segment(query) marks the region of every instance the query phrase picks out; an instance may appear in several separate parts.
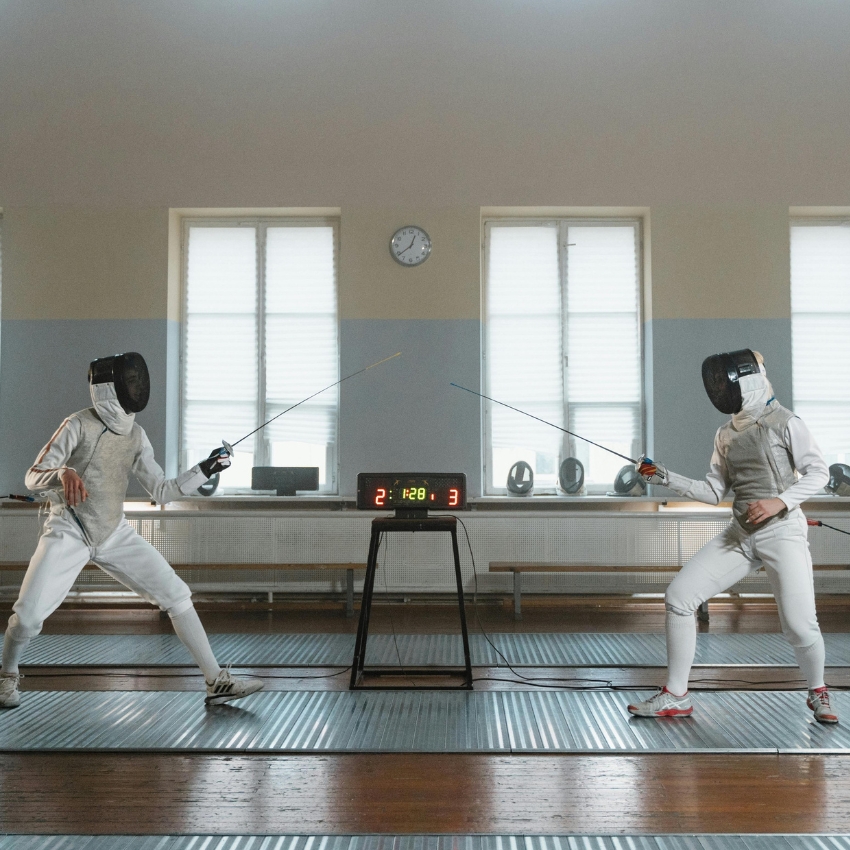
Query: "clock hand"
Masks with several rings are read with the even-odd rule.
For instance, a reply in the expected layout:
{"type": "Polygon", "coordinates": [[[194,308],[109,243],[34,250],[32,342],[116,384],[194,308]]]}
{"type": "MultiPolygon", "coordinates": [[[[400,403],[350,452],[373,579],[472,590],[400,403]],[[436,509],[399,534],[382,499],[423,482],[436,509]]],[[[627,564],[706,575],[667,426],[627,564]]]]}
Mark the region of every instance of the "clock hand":
{"type": "Polygon", "coordinates": [[[397,254],[397,256],[400,256],[408,250],[413,246],[416,240],[416,236],[414,236],[410,244],[402,251],[397,254]]]}

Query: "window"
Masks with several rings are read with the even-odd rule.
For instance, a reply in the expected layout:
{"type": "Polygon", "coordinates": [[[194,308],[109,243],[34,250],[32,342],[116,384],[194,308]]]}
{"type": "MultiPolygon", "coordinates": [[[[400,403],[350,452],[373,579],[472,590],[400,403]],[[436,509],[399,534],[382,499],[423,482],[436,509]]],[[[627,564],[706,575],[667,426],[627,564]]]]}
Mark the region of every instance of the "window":
{"type": "MultiPolygon", "coordinates": [[[[643,444],[640,315],[640,223],[636,220],[568,220],[550,221],[485,221],[486,279],[485,378],[486,394],[632,457],[637,457],[643,444]]],[[[530,464],[535,474],[535,492],[555,492],[560,462],[568,456],[578,457],[584,465],[588,492],[606,492],[624,460],[496,404],[485,404],[485,493],[503,493],[510,466],[522,459],[530,464]]]]}
{"type": "MultiPolygon", "coordinates": [[[[224,439],[232,443],[305,397],[338,379],[337,263],[337,228],[334,220],[270,220],[256,219],[248,221],[192,220],[184,221],[185,317],[181,419],[181,460],[184,470],[203,458],[224,439]]],[[[222,478],[223,492],[250,492],[252,466],[319,466],[320,491],[337,492],[338,391],[335,387],[298,407],[238,445],[232,466],[222,478]]]]}
{"type": "Polygon", "coordinates": [[[850,462],[850,303],[850,221],[812,219],[791,221],[791,281],[793,388],[794,410],[807,424],[821,448],[828,463],[850,462]]]}

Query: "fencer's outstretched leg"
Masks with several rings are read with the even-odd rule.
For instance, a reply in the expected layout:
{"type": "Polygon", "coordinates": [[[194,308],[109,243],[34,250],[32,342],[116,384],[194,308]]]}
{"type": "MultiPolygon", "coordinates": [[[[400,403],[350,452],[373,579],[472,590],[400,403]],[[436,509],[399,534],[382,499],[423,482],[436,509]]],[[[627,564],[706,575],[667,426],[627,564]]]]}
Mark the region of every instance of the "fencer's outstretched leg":
{"type": "Polygon", "coordinates": [[[204,674],[207,688],[206,703],[217,704],[245,697],[262,689],[263,681],[252,677],[233,677],[228,670],[222,670],[215,657],[205,631],[192,602],[190,589],[155,548],[124,522],[97,552],[95,562],[117,580],[168,613],[175,631],[204,674]]]}
{"type": "Polygon", "coordinates": [[[806,679],[809,691],[825,687],[824,675],[825,667],[825,647],[823,637],[819,634],[817,638],[811,645],[804,647],[793,646],[796,661],[806,679]]]}
{"type": "Polygon", "coordinates": [[[667,610],[665,623],[668,669],[666,688],[673,695],[685,695],[688,691],[689,674],[694,660],[696,648],[696,622],[694,614],[682,614],[676,611],[667,610]]]}
{"type": "Polygon", "coordinates": [[[13,708],[20,705],[19,681],[19,664],[25,650],[30,641],[30,637],[16,638],[13,634],[11,628],[7,628],[4,638],[2,657],[2,668],[0,672],[0,708],[13,708]]]}
{"type": "Polygon", "coordinates": [[[822,634],[812,645],[802,648],[794,646],[796,660],[808,683],[807,707],[813,711],[817,721],[823,723],[838,723],[838,714],[836,709],[831,703],[829,691],[824,682],[825,648],[822,634]]]}
{"type": "Polygon", "coordinates": [[[221,671],[211,647],[206,633],[191,600],[187,600],[174,606],[167,611],[175,632],[180,640],[186,647],[201,670],[207,683],[213,682],[221,671]]]}
{"type": "Polygon", "coordinates": [[[206,703],[211,704],[219,704],[239,699],[261,690],[263,686],[262,680],[252,677],[233,677],[228,669],[222,669],[217,662],[202,624],[190,599],[168,611],[175,632],[190,652],[204,675],[207,688],[206,703]]]}
{"type": "Polygon", "coordinates": [[[665,625],[668,662],[668,673],[667,684],[649,699],[628,706],[628,711],[634,716],[646,716],[665,717],[690,716],[694,710],[688,691],[688,680],[696,649],[696,624],[694,614],[680,614],[667,608],[665,625]]]}
{"type": "Polygon", "coordinates": [[[808,686],[807,704],[819,723],[838,723],[838,712],[824,681],[825,653],[824,641],[817,618],[811,559],[806,533],[807,529],[803,516],[785,521],[781,533],[758,543],[759,548],[774,594],[783,631],[793,648],[797,662],[808,686]]]}
{"type": "Polygon", "coordinates": [[[752,570],[752,563],[741,549],[737,538],[725,531],[710,541],[692,558],[687,562],[668,587],[665,597],[666,611],[665,625],[668,665],[667,685],[647,700],[628,706],[629,713],[638,716],[686,717],[692,714],[693,707],[688,691],[688,681],[696,650],[696,627],[695,612],[703,602],[745,577],[752,570]]]}
{"type": "Polygon", "coordinates": [[[7,627],[4,637],[2,656],[2,674],[6,676],[19,675],[19,665],[25,651],[30,642],[31,637],[16,637],[11,626],[7,627]]]}
{"type": "Polygon", "coordinates": [[[89,558],[89,548],[78,527],[62,516],[51,515],[47,520],[35,552],[28,567],[4,637],[0,678],[0,708],[12,708],[20,705],[19,680],[19,665],[31,639],[40,633],[44,620],[60,605],[89,558]]]}

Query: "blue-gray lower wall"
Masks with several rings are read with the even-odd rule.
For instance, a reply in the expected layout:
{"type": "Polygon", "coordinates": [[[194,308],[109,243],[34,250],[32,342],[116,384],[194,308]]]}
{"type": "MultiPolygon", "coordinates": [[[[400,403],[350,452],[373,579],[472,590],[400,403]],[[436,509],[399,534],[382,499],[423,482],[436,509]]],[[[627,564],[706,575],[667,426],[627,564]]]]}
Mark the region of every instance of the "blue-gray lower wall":
{"type": "Polygon", "coordinates": [[[701,379],[701,364],[711,354],[747,348],[759,351],[764,355],[767,372],[779,402],[792,409],[792,360],[790,319],[663,319],[652,321],[646,337],[652,342],[647,355],[651,357],[652,383],[647,387],[647,403],[652,409],[654,458],[683,475],[700,478],[706,473],[716,430],[727,417],[715,409],[707,399],[701,379]]]}
{"type": "Polygon", "coordinates": [[[345,320],[341,322],[341,374],[347,374],[400,350],[403,356],[341,385],[340,446],[340,492],[345,495],[356,493],[356,477],[359,472],[396,471],[447,471],[467,473],[469,495],[481,493],[481,421],[479,400],[449,385],[453,382],[475,389],[480,388],[481,326],[477,320],[345,320]]]}
{"type": "MultiPolygon", "coordinates": [[[[402,356],[340,386],[340,494],[348,496],[355,494],[358,471],[459,471],[467,473],[470,495],[481,494],[481,407],[475,397],[450,387],[452,381],[478,390],[481,372],[481,324],[474,320],[345,320],[341,322],[341,374],[345,375],[400,350],[402,356]]],[[[162,320],[6,320],[0,335],[0,492],[21,492],[25,472],[66,414],[90,405],[86,375],[90,360],[120,351],[137,350],[146,356],[152,375],[152,401],[138,419],[149,434],[157,456],[170,476],[176,473],[180,331],[178,323],[162,320]]],[[[667,319],[653,321],[646,328],[647,356],[646,387],[650,438],[647,443],[657,459],[683,474],[695,477],[705,474],[714,433],[725,418],[709,404],[701,384],[701,361],[710,354],[749,346],[764,353],[769,375],[780,401],[791,408],[791,320],[667,319]]]]}
{"type": "Polygon", "coordinates": [[[167,364],[169,350],[179,336],[176,323],[159,320],[5,320],[2,324],[0,359],[0,493],[23,492],[24,475],[42,447],[68,414],[91,405],[87,380],[88,364],[95,358],[132,350],[143,353],[151,372],[152,388],[150,403],[137,419],[147,432],[159,461],[167,468],[176,469],[175,443],[176,429],[166,416],[167,400],[176,402],[176,388],[170,386],[179,372],[179,358],[174,357],[169,369],[167,364]],[[167,421],[172,427],[171,439],[167,440],[167,421]]]}
{"type": "MultiPolygon", "coordinates": [[[[477,389],[480,382],[480,322],[464,320],[354,320],[341,322],[341,375],[401,350],[402,356],[341,386],[340,435],[340,494],[354,495],[358,471],[461,471],[467,474],[471,494],[481,493],[480,405],[473,397],[449,386],[452,381],[477,389]]],[[[25,472],[65,416],[90,405],[86,376],[90,360],[121,351],[138,350],[146,357],[152,376],[151,402],[138,419],[149,435],[158,459],[170,476],[177,472],[180,325],[163,320],[6,320],[2,327],[0,359],[0,491],[22,492],[25,472]]]]}

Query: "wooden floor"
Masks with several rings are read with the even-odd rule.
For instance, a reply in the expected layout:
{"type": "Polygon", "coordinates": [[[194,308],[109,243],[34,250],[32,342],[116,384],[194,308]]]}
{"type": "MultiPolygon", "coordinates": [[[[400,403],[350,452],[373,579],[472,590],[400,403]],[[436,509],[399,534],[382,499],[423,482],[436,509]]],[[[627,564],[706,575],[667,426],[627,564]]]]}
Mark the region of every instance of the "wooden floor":
{"type": "MultiPolygon", "coordinates": [[[[0,754],[0,832],[41,833],[448,833],[552,833],[805,832],[850,832],[850,756],[609,755],[593,756],[400,755],[212,756],[208,755],[104,754],[0,754]]],[[[524,621],[515,625],[509,606],[489,603],[480,607],[481,622],[491,631],[662,631],[663,607],[657,602],[624,603],[587,599],[549,607],[533,602],[524,607],[524,621]]],[[[311,608],[303,605],[247,606],[244,610],[204,609],[200,615],[211,632],[349,632],[356,628],[336,604],[311,608]]],[[[192,669],[41,669],[28,671],[24,689],[201,689],[201,678],[192,669]]],[[[48,623],[45,632],[153,633],[171,630],[168,621],[149,609],[95,610],[62,608],[48,623]]],[[[376,605],[373,617],[373,631],[440,632],[454,629],[457,611],[446,605],[376,605]]],[[[713,632],[766,632],[780,629],[774,605],[761,602],[713,605],[709,629],[713,632]]],[[[771,687],[799,686],[796,670],[702,668],[695,676],[703,687],[771,687]]],[[[662,669],[524,670],[525,675],[601,678],[623,685],[653,686],[663,680],[662,669]]],[[[345,688],[348,677],[331,675],[338,670],[286,670],[262,670],[270,688],[345,688]]],[[[818,606],[824,631],[850,631],[850,610],[842,600],[825,600],[818,606]]],[[[829,671],[832,685],[850,687],[850,666],[829,671]]],[[[476,675],[505,680],[509,672],[479,668],[476,675]]],[[[475,687],[510,688],[518,685],[503,681],[480,681],[475,687]]],[[[850,695],[838,703],[850,722],[850,695]]]]}

